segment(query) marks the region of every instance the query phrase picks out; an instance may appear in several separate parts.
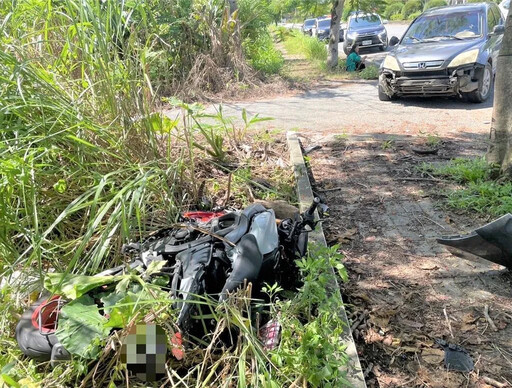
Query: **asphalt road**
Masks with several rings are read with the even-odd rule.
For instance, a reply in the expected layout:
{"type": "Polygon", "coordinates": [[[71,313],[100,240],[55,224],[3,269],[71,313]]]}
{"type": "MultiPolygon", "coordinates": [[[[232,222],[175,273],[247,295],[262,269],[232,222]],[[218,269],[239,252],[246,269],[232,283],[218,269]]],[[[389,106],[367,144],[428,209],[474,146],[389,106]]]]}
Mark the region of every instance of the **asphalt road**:
{"type": "MultiPolygon", "coordinates": [[[[223,103],[224,113],[228,116],[241,118],[242,109],[246,109],[249,115],[258,114],[263,117],[273,117],[273,121],[260,123],[262,126],[286,130],[297,130],[309,135],[356,134],[378,133],[404,135],[419,135],[427,133],[450,134],[459,135],[466,133],[470,136],[486,134],[489,130],[492,112],[492,96],[483,104],[468,103],[454,98],[418,98],[400,99],[390,102],[378,101],[377,81],[346,81],[332,84],[332,87],[323,87],[292,95],[247,102],[223,103]]],[[[210,106],[208,110],[212,113],[216,107],[210,106]]]]}

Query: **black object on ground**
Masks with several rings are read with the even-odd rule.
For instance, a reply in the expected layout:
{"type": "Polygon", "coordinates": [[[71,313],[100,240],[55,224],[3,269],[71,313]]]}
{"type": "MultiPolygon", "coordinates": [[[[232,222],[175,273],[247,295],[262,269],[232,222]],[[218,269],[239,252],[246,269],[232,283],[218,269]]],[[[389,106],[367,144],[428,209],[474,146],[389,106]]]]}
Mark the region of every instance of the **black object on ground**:
{"type": "Polygon", "coordinates": [[[304,155],[307,155],[312,152],[316,150],[318,150],[322,148],[322,146],[318,145],[314,145],[309,147],[305,149],[304,150],[304,155]]]}
{"type": "Polygon", "coordinates": [[[445,236],[436,240],[441,244],[456,248],[462,251],[470,253],[497,264],[510,268],[512,268],[512,214],[506,214],[500,218],[466,235],[445,236]]]}
{"type": "Polygon", "coordinates": [[[435,342],[442,347],[445,353],[444,363],[446,368],[451,371],[470,372],[474,369],[474,364],[473,360],[466,350],[462,347],[458,345],[448,343],[443,340],[439,339],[435,342]]]}

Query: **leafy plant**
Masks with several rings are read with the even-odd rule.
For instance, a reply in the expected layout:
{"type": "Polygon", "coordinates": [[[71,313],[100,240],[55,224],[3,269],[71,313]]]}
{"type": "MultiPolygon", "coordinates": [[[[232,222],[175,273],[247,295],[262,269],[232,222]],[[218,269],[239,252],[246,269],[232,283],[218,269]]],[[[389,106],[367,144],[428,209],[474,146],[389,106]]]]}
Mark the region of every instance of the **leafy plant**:
{"type": "Polygon", "coordinates": [[[432,8],[446,6],[447,4],[448,3],[444,0],[430,0],[425,3],[424,8],[425,11],[432,8]]]}
{"type": "Polygon", "coordinates": [[[304,284],[292,300],[278,303],[278,318],[283,328],[281,344],[277,350],[272,352],[272,360],[284,373],[294,376],[299,375],[299,381],[307,382],[314,386],[338,386],[349,385],[341,369],[346,362],[345,345],[342,340],[342,335],[344,328],[344,323],[340,316],[334,312],[341,310],[341,300],[334,289],[335,283],[333,268],[337,270],[339,275],[343,280],[347,280],[347,274],[341,262],[342,256],[337,253],[338,247],[329,248],[318,246],[310,246],[310,254],[297,262],[304,284]]]}
{"type": "Polygon", "coordinates": [[[404,19],[408,19],[411,15],[422,10],[422,4],[420,0],[408,0],[403,7],[402,12],[402,16],[404,19]]]}
{"type": "Polygon", "coordinates": [[[285,40],[285,46],[288,52],[292,54],[303,54],[308,59],[314,61],[325,61],[327,58],[327,51],[324,43],[313,37],[308,36],[303,34],[299,32],[294,31],[289,38],[285,40]]]}
{"type": "Polygon", "coordinates": [[[421,170],[426,171],[438,176],[442,176],[461,183],[470,183],[468,182],[476,183],[482,181],[489,180],[493,174],[493,166],[489,165],[483,158],[468,159],[460,158],[452,159],[449,163],[440,166],[436,166],[429,164],[423,164],[420,168],[421,170]]]}
{"type": "Polygon", "coordinates": [[[374,79],[378,79],[379,74],[379,70],[377,66],[373,65],[368,65],[359,73],[359,77],[363,79],[371,80],[374,79]]]}
{"type": "Polygon", "coordinates": [[[244,43],[244,48],[250,63],[254,69],[268,75],[278,74],[284,66],[284,59],[280,51],[275,48],[272,38],[268,33],[262,32],[255,40],[251,39],[247,39],[244,43]]]}
{"type": "Polygon", "coordinates": [[[386,140],[382,142],[381,147],[382,150],[394,149],[395,147],[395,139],[391,138],[391,139],[386,140]]]}
{"type": "Polygon", "coordinates": [[[403,7],[404,9],[404,4],[400,2],[396,2],[391,4],[390,4],[385,8],[384,15],[387,19],[395,20],[397,19],[393,19],[393,17],[397,18],[397,14],[401,20],[402,11],[403,7]]]}

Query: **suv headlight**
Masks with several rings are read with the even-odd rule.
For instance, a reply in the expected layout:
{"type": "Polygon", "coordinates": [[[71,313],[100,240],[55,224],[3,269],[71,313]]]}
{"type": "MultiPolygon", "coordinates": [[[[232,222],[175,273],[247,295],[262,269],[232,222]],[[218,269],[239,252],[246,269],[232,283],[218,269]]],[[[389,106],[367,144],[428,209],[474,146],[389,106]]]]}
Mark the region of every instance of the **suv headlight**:
{"type": "Polygon", "coordinates": [[[357,37],[357,33],[355,32],[347,32],[347,38],[351,39],[352,40],[356,38],[357,37]]]}
{"type": "Polygon", "coordinates": [[[479,49],[475,49],[459,54],[450,62],[450,63],[448,67],[455,67],[459,66],[476,62],[478,58],[479,53],[479,49]]]}
{"type": "Polygon", "coordinates": [[[400,71],[400,67],[398,62],[396,58],[390,55],[387,55],[384,60],[382,66],[385,69],[387,69],[395,71],[400,71]]]}

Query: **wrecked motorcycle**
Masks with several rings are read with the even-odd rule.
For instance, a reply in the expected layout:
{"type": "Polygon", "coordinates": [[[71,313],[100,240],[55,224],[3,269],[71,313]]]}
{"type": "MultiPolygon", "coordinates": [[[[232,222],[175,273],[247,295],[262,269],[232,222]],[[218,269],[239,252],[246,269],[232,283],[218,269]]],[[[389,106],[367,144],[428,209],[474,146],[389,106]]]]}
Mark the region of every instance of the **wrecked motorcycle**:
{"type": "MultiPolygon", "coordinates": [[[[315,226],[314,213],[321,200],[316,198],[308,210],[292,219],[276,220],[274,211],[256,203],[241,211],[224,213],[206,212],[192,212],[183,214],[183,223],[161,230],[140,242],[123,245],[122,252],[133,257],[128,264],[103,271],[95,276],[114,276],[134,271],[142,274],[157,263],[159,271],[154,275],[163,276],[167,283],[162,288],[175,301],[173,306],[177,312],[176,324],[180,331],[186,334],[193,328],[196,305],[192,301],[200,295],[208,295],[222,302],[229,294],[249,282],[253,283],[253,289],[257,290],[264,283],[283,282],[294,266],[294,260],[306,254],[308,234],[315,226]]],[[[72,357],[56,336],[61,308],[68,302],[64,296],[45,294],[23,314],[16,328],[16,339],[23,353],[32,358],[54,362],[72,357]]],[[[96,297],[98,308],[104,308],[96,297]]]]}

